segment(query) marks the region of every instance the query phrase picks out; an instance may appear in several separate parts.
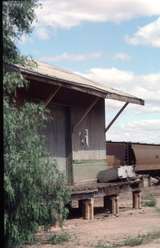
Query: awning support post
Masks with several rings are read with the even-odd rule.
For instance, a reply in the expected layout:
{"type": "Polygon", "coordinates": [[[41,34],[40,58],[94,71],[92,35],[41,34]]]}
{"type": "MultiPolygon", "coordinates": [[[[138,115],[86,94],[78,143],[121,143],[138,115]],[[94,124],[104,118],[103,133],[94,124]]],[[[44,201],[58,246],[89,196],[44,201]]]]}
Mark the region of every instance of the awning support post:
{"type": "Polygon", "coordinates": [[[129,103],[130,102],[126,102],[116,115],[108,125],[105,129],[105,133],[106,133],[115,121],[122,112],[127,106],[129,103]]]}

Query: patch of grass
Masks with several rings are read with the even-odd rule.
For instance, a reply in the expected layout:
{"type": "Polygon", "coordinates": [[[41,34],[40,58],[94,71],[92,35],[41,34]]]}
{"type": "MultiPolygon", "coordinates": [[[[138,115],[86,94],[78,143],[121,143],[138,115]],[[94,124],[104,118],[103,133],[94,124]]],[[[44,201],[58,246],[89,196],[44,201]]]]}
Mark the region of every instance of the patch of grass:
{"type": "Polygon", "coordinates": [[[118,244],[102,244],[100,241],[96,246],[95,248],[117,248],[120,247],[116,245],[118,244]]]}
{"type": "Polygon", "coordinates": [[[61,232],[63,233],[55,234],[49,238],[48,243],[55,245],[59,244],[63,244],[64,242],[68,242],[71,238],[69,234],[65,232],[61,232]]]}
{"type": "Polygon", "coordinates": [[[124,241],[122,242],[121,246],[128,246],[132,247],[137,246],[143,244],[144,240],[144,237],[141,235],[140,235],[136,237],[129,237],[124,241]]]}
{"type": "Polygon", "coordinates": [[[134,247],[142,244],[146,244],[152,241],[153,240],[160,238],[160,231],[155,231],[157,232],[154,232],[142,235],[139,235],[135,237],[128,237],[126,240],[115,243],[110,244],[112,243],[105,244],[99,241],[99,243],[94,247],[97,248],[119,248],[125,246],[134,247]]]}
{"type": "Polygon", "coordinates": [[[153,240],[158,239],[160,238],[160,231],[155,231],[157,232],[153,232],[146,235],[146,241],[149,242],[153,240]]]}
{"type": "Polygon", "coordinates": [[[147,195],[146,196],[144,200],[143,206],[148,207],[155,207],[157,203],[156,199],[152,193],[151,193],[147,195]]]}
{"type": "Polygon", "coordinates": [[[156,211],[160,214],[160,208],[156,207],[156,211]]]}

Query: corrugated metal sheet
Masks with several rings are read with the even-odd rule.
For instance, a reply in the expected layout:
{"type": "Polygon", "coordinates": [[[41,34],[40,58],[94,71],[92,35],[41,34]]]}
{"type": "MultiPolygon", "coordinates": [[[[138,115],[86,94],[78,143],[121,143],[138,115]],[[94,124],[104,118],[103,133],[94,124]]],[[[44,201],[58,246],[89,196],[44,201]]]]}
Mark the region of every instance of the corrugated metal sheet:
{"type": "Polygon", "coordinates": [[[26,73],[33,74],[39,76],[45,76],[51,80],[55,80],[63,82],[65,88],[65,83],[69,83],[71,85],[84,88],[88,90],[92,90],[100,92],[107,98],[109,99],[113,99],[137,104],[144,105],[144,101],[141,99],[127,93],[108,87],[107,84],[103,83],[95,82],[75,73],[60,69],[50,65],[36,61],[38,66],[31,69],[32,68],[23,67],[19,65],[16,65],[16,67],[20,68],[21,71],[26,73]]]}

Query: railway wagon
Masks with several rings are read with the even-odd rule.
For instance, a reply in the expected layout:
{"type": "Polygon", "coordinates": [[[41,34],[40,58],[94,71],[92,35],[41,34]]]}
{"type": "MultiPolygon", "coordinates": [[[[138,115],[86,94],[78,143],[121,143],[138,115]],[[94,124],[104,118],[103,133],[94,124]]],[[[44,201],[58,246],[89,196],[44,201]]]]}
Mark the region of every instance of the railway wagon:
{"type": "Polygon", "coordinates": [[[117,142],[107,141],[106,144],[106,150],[108,165],[110,166],[117,167],[125,165],[130,165],[135,167],[135,169],[136,173],[141,174],[146,174],[155,177],[160,177],[160,144],[149,144],[143,143],[123,142],[117,142]]]}

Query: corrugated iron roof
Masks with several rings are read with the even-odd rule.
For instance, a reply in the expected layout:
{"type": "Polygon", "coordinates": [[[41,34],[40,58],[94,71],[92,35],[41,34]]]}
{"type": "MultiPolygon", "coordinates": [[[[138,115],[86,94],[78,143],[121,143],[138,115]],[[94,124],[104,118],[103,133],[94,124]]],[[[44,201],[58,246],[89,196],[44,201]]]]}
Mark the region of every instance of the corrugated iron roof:
{"type": "Polygon", "coordinates": [[[41,77],[46,77],[47,79],[61,81],[59,82],[63,83],[64,88],[66,83],[76,87],[76,88],[80,87],[86,89],[89,94],[89,90],[92,90],[92,95],[94,91],[95,91],[102,93],[104,96],[104,98],[113,99],[137,104],[144,105],[144,100],[136,97],[127,93],[125,93],[116,89],[111,88],[106,85],[108,84],[96,82],[92,80],[90,80],[78,74],[55,67],[38,61],[36,61],[37,65],[36,67],[30,68],[24,67],[20,65],[14,65],[17,67],[23,72],[29,74],[41,77]]]}

